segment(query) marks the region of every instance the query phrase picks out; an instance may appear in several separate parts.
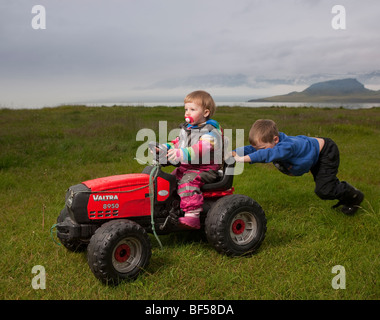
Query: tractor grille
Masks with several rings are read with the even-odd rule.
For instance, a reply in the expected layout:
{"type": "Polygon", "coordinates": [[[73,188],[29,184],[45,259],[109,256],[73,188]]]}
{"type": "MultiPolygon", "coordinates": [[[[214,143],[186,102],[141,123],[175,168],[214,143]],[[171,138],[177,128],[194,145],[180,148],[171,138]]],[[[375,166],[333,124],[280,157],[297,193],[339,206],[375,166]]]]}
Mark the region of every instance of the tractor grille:
{"type": "Polygon", "coordinates": [[[102,218],[108,218],[117,217],[119,214],[119,210],[103,210],[99,211],[90,211],[90,213],[89,215],[91,219],[102,218]]]}

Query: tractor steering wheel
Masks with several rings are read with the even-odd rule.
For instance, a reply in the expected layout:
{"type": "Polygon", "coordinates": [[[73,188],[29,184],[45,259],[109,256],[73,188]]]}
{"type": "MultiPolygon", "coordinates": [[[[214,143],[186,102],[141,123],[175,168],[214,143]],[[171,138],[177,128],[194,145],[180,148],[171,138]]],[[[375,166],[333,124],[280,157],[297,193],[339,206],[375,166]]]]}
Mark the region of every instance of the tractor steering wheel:
{"type": "Polygon", "coordinates": [[[168,160],[167,155],[167,151],[168,151],[167,147],[154,141],[150,142],[149,142],[148,146],[149,150],[153,153],[154,161],[158,162],[161,166],[169,166],[167,165],[179,166],[180,164],[181,163],[176,163],[168,160]]]}

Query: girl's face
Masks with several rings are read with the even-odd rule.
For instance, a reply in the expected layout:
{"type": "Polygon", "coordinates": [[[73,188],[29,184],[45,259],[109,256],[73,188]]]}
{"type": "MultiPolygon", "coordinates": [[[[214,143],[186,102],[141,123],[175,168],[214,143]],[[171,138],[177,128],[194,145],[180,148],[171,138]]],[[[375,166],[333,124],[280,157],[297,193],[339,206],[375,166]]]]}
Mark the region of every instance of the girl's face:
{"type": "Polygon", "coordinates": [[[189,118],[192,120],[189,122],[191,125],[195,125],[200,124],[206,121],[208,116],[209,116],[210,112],[208,109],[202,110],[204,109],[200,106],[196,104],[191,102],[192,103],[186,103],[184,109],[185,107],[185,118],[189,118]]]}

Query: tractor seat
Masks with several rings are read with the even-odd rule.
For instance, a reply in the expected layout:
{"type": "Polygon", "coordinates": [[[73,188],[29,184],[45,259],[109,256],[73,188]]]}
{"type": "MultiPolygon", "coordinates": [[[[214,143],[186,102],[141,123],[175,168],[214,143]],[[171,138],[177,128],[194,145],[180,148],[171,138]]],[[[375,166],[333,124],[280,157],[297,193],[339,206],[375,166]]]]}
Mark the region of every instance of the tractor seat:
{"type": "Polygon", "coordinates": [[[229,157],[229,158],[225,160],[223,168],[223,175],[220,180],[216,181],[216,182],[204,184],[201,188],[201,191],[219,191],[228,190],[232,187],[233,183],[234,173],[234,168],[236,163],[234,157],[229,157]]]}

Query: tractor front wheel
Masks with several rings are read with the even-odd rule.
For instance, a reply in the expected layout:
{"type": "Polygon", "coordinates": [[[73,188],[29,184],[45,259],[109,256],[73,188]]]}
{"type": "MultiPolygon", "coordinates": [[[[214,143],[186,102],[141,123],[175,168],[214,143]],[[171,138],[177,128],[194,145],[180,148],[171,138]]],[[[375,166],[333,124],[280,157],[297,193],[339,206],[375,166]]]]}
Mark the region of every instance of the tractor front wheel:
{"type": "Polygon", "coordinates": [[[105,284],[117,285],[122,280],[134,280],[138,275],[149,263],[151,255],[151,245],[149,237],[145,230],[138,224],[129,220],[124,219],[122,220],[116,220],[108,222],[103,225],[97,230],[91,239],[88,247],[87,256],[89,266],[95,276],[105,284]]]}

